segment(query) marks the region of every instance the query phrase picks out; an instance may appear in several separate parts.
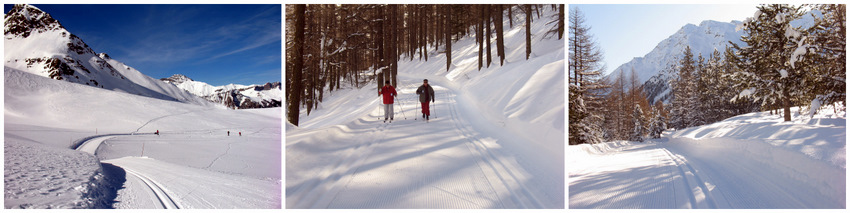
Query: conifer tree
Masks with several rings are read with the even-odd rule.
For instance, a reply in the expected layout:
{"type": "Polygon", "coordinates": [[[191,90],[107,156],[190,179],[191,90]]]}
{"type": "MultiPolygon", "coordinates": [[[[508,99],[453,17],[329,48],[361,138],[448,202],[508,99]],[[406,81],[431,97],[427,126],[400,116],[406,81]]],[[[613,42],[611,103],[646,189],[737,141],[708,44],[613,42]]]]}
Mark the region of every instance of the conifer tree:
{"type": "Polygon", "coordinates": [[[846,5],[842,4],[824,4],[822,5],[815,5],[812,9],[820,11],[823,15],[822,17],[815,16],[815,25],[804,32],[806,36],[806,40],[801,40],[801,46],[809,47],[803,55],[799,58],[798,65],[807,67],[806,73],[807,73],[806,79],[807,85],[811,85],[812,92],[808,98],[813,99],[812,104],[816,101],[822,105],[834,104],[839,102],[846,108],[846,18],[846,5]]]}
{"type": "Polygon", "coordinates": [[[663,104],[659,104],[655,106],[657,107],[653,107],[651,121],[650,119],[648,130],[649,138],[660,138],[661,135],[663,131],[667,128],[666,124],[666,120],[662,114],[661,112],[662,110],[663,104]]]}
{"type": "Polygon", "coordinates": [[[605,67],[601,65],[602,55],[596,43],[592,41],[589,31],[589,27],[584,25],[584,16],[577,10],[573,10],[570,15],[569,42],[569,92],[570,96],[569,115],[569,144],[594,143],[599,143],[602,139],[602,134],[600,130],[602,125],[602,98],[603,90],[607,87],[602,83],[601,76],[601,70],[605,67]]]}
{"type": "Polygon", "coordinates": [[[686,46],[682,56],[677,67],[678,76],[671,85],[673,94],[671,114],[671,119],[670,123],[673,128],[680,129],[690,127],[692,126],[692,117],[691,113],[696,110],[693,107],[696,101],[694,89],[694,83],[692,74],[694,70],[694,59],[690,47],[686,46]]]}
{"type": "Polygon", "coordinates": [[[732,60],[739,69],[735,74],[737,88],[742,91],[738,96],[752,96],[755,100],[760,102],[762,107],[782,107],[785,121],[791,121],[792,97],[806,94],[802,84],[805,72],[802,67],[793,66],[790,60],[798,47],[798,40],[802,37],[797,33],[800,29],[790,24],[793,20],[799,19],[802,15],[800,7],[776,4],[758,6],[758,12],[751,18],[743,23],[744,36],[740,39],[748,45],[743,47],[731,42],[736,54],[726,60],[732,60]]]}
{"type": "Polygon", "coordinates": [[[645,126],[646,120],[644,116],[643,112],[639,104],[635,104],[634,110],[632,116],[632,121],[634,125],[633,130],[631,133],[629,140],[643,142],[646,134],[646,130],[645,126]]]}

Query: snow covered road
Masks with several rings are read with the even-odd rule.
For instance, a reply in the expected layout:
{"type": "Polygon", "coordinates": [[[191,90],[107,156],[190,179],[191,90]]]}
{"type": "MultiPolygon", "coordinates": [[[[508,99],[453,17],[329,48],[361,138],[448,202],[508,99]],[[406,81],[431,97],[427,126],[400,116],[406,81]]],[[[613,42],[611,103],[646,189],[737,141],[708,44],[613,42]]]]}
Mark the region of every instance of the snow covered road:
{"type": "Polygon", "coordinates": [[[799,153],[757,141],[750,141],[727,138],[717,138],[697,140],[686,138],[673,139],[643,143],[631,142],[612,142],[602,145],[584,147],[582,151],[571,148],[581,161],[571,164],[570,181],[570,208],[780,208],[845,208],[845,170],[808,157],[799,153]]]}
{"type": "Polygon", "coordinates": [[[287,208],[546,208],[557,202],[549,197],[541,198],[541,189],[528,187],[529,182],[539,179],[524,168],[499,144],[499,134],[484,133],[472,127],[486,125],[470,121],[476,114],[464,110],[458,103],[458,98],[452,89],[434,85],[437,101],[432,107],[432,114],[429,122],[423,121],[418,104],[418,97],[415,93],[419,79],[405,79],[400,84],[395,119],[392,123],[383,123],[383,112],[376,106],[351,123],[312,130],[302,129],[287,132],[287,208]]]}

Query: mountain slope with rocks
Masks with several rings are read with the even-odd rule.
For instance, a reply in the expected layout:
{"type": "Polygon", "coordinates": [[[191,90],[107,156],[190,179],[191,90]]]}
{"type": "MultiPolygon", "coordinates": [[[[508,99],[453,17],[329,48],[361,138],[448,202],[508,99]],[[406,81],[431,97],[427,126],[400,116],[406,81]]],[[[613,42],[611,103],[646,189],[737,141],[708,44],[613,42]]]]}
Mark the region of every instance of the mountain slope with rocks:
{"type": "Polygon", "coordinates": [[[15,5],[5,17],[4,40],[4,67],[19,70],[41,76],[115,91],[119,91],[158,99],[190,103],[202,105],[209,105],[209,103],[171,85],[157,81],[122,63],[109,57],[105,53],[97,54],[79,37],[69,32],[55,19],[45,12],[31,5],[15,5]]]}
{"type": "Polygon", "coordinates": [[[170,77],[159,80],[173,85],[197,96],[232,109],[264,108],[275,107],[280,107],[282,102],[281,82],[271,82],[261,85],[247,85],[230,84],[222,86],[213,86],[204,82],[195,81],[184,75],[176,74],[170,77]]]}

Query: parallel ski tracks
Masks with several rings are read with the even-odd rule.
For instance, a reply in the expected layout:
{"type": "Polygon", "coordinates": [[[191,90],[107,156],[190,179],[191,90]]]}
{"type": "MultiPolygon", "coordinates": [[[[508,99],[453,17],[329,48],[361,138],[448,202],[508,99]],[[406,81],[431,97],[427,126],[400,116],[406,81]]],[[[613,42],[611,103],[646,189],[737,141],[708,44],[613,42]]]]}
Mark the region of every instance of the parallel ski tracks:
{"type": "Polygon", "coordinates": [[[681,177],[688,191],[686,192],[692,208],[707,208],[714,209],[718,208],[715,200],[711,194],[704,181],[693,167],[682,157],[674,154],[667,149],[663,148],[664,152],[674,161],[681,177]]]}
{"type": "Polygon", "coordinates": [[[476,162],[486,177],[491,187],[496,191],[500,198],[505,196],[511,198],[510,200],[499,200],[504,208],[543,208],[542,203],[528,189],[521,180],[525,179],[507,163],[502,160],[503,158],[500,152],[488,148],[484,141],[477,137],[469,127],[461,120],[456,108],[456,103],[450,102],[449,97],[454,97],[454,95],[449,89],[444,96],[450,113],[450,117],[454,125],[457,132],[466,138],[469,143],[466,144],[471,153],[477,157],[476,162]]]}
{"type": "MultiPolygon", "coordinates": [[[[162,186],[149,178],[139,173],[127,168],[123,168],[127,173],[132,175],[140,180],[152,191],[163,208],[168,209],[179,209],[180,207],[171,197],[162,186]]],[[[94,155],[97,148],[103,141],[114,137],[118,135],[128,135],[126,134],[109,134],[105,135],[100,135],[89,137],[83,140],[80,144],[75,150],[86,152],[94,155]]]]}
{"type": "Polygon", "coordinates": [[[166,192],[165,188],[151,179],[145,176],[130,169],[125,168],[123,169],[128,173],[126,174],[130,174],[139,179],[153,192],[157,199],[164,209],[181,209],[180,205],[166,192]]]}
{"type": "Polygon", "coordinates": [[[373,145],[382,142],[386,136],[385,132],[392,123],[380,123],[372,133],[371,140],[356,145],[345,157],[341,158],[334,163],[332,167],[328,167],[320,173],[321,178],[313,183],[305,184],[306,187],[298,190],[311,190],[299,199],[306,201],[315,201],[313,202],[301,202],[294,208],[328,208],[337,195],[342,189],[344,185],[350,182],[351,178],[364,163],[374,149],[373,145]],[[328,184],[330,184],[330,187],[321,187],[328,184]]]}

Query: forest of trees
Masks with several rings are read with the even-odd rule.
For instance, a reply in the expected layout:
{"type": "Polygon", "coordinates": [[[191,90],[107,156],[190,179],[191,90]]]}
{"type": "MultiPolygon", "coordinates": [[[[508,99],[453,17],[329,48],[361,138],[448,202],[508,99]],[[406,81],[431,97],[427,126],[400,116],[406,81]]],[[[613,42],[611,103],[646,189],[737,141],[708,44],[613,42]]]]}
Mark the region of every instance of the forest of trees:
{"type": "MultiPolygon", "coordinates": [[[[298,126],[298,117],[303,106],[309,114],[322,100],[325,92],[340,89],[343,81],[360,88],[371,82],[383,82],[390,79],[392,85],[397,85],[398,60],[428,60],[429,52],[446,54],[446,72],[452,67],[451,44],[464,37],[474,35],[479,46],[479,70],[495,63],[491,55],[491,44],[495,44],[496,53],[500,66],[505,63],[504,27],[503,20],[508,16],[509,29],[513,27],[513,13],[526,14],[526,48],[527,59],[531,54],[530,22],[537,20],[554,20],[552,29],[542,36],[563,36],[564,5],[548,5],[560,12],[556,17],[541,17],[540,10],[547,5],[478,5],[418,4],[396,5],[363,4],[359,5],[312,4],[310,5],[286,5],[286,93],[287,121],[298,126]]],[[[378,90],[383,85],[375,85],[378,90]]]]}
{"type": "Polygon", "coordinates": [[[713,123],[733,116],[756,111],[769,111],[782,114],[785,121],[791,121],[791,107],[799,106],[816,109],[826,105],[839,105],[835,109],[846,110],[846,34],[845,5],[810,5],[796,6],[774,4],[758,6],[756,15],[746,20],[743,25],[744,35],[741,39],[746,45],[738,45],[732,42],[723,52],[716,50],[709,56],[694,55],[688,46],[676,62],[664,71],[674,76],[669,83],[673,99],[668,103],[658,102],[650,106],[643,88],[643,82],[636,82],[634,71],[627,77],[621,72],[619,76],[610,76],[607,81],[599,74],[605,69],[601,62],[602,54],[590,35],[583,16],[579,10],[570,10],[569,65],[570,72],[569,140],[570,145],[618,140],[641,141],[647,138],[658,138],[663,130],[668,128],[679,129],[713,123]],[[793,21],[815,13],[812,26],[796,26],[793,21]]]}

